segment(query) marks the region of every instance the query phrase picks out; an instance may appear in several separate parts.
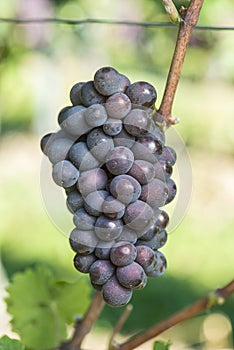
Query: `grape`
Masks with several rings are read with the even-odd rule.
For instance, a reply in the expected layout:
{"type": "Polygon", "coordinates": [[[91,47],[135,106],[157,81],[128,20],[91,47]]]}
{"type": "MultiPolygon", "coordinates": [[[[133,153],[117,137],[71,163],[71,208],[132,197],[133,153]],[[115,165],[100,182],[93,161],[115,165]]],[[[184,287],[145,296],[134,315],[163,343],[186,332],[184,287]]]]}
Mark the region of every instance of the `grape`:
{"type": "Polygon", "coordinates": [[[103,129],[104,133],[110,136],[114,136],[119,134],[121,132],[122,128],[122,121],[120,119],[108,118],[104,125],[103,124],[103,129]]]}
{"type": "Polygon", "coordinates": [[[148,241],[143,240],[139,240],[137,241],[137,245],[144,245],[149,247],[153,250],[155,250],[159,249],[164,246],[167,240],[167,233],[165,230],[161,230],[157,232],[157,229],[156,231],[154,234],[154,235],[151,240],[146,240],[148,241]]]}
{"type": "Polygon", "coordinates": [[[79,192],[76,189],[68,193],[67,194],[67,198],[66,203],[68,208],[71,213],[75,213],[78,209],[82,208],[84,204],[84,202],[83,198],[79,192]]]}
{"type": "Polygon", "coordinates": [[[123,218],[124,222],[132,229],[138,231],[143,231],[142,234],[152,222],[153,218],[153,211],[151,207],[146,203],[140,200],[138,200],[133,203],[129,204],[126,209],[123,218]]]}
{"type": "Polygon", "coordinates": [[[155,103],[157,98],[157,94],[155,88],[150,84],[146,82],[142,81],[139,81],[132,84],[127,88],[126,93],[129,97],[132,103],[138,105],[144,106],[149,108],[153,107],[155,103]]]}
{"type": "Polygon", "coordinates": [[[128,148],[121,146],[117,147],[116,147],[108,152],[106,158],[106,166],[110,173],[114,175],[120,175],[128,172],[132,166],[134,160],[134,156],[132,152],[128,148]]]}
{"type": "Polygon", "coordinates": [[[40,147],[42,151],[46,156],[47,154],[47,149],[49,141],[50,140],[51,140],[54,134],[55,133],[49,133],[45,135],[41,138],[40,143],[40,147]]]}
{"type": "Polygon", "coordinates": [[[137,240],[137,235],[136,231],[132,230],[125,225],[124,227],[123,225],[123,229],[121,235],[115,240],[118,241],[124,241],[129,242],[134,244],[137,240]]]}
{"type": "Polygon", "coordinates": [[[116,147],[121,146],[128,147],[126,148],[131,148],[135,142],[135,137],[126,132],[123,128],[120,133],[117,135],[113,137],[114,146],[116,147]]]}
{"type": "Polygon", "coordinates": [[[64,119],[62,123],[61,124],[61,128],[66,132],[77,138],[88,132],[91,128],[87,123],[84,116],[84,111],[86,110],[84,106],[79,105],[70,108],[66,111],[64,113],[64,119]]]}
{"type": "Polygon", "coordinates": [[[118,72],[118,71],[111,67],[102,67],[95,73],[94,78],[94,85],[98,92],[103,95],[105,96],[109,96],[119,91],[121,88],[123,84],[123,79],[118,72]]]}
{"type": "Polygon", "coordinates": [[[161,211],[155,222],[155,225],[160,228],[163,229],[165,229],[167,226],[169,222],[169,217],[167,213],[165,211],[161,210],[161,211]]]}
{"type": "Polygon", "coordinates": [[[81,91],[80,93],[82,104],[87,107],[88,107],[94,104],[101,104],[105,102],[105,97],[100,94],[95,88],[94,83],[93,81],[88,81],[81,87],[81,91]]]}
{"type": "Polygon", "coordinates": [[[155,253],[155,258],[153,263],[147,267],[145,271],[147,276],[152,277],[156,277],[160,276],[165,272],[167,265],[166,259],[164,255],[161,252],[157,251],[155,253]]]}
{"type": "Polygon", "coordinates": [[[103,213],[109,218],[114,219],[119,219],[124,215],[125,209],[125,205],[121,202],[116,199],[112,196],[110,195],[104,200],[102,208],[103,213]]]}
{"type": "Polygon", "coordinates": [[[62,108],[58,115],[58,124],[61,125],[67,117],[67,112],[71,107],[72,106],[67,106],[63,108],[62,108]]]}
{"type": "Polygon", "coordinates": [[[142,135],[146,133],[148,129],[149,121],[148,115],[146,111],[141,109],[134,109],[129,112],[129,114],[125,117],[124,122],[124,127],[126,131],[130,134],[134,136],[138,136],[142,135]]]}
{"type": "Polygon", "coordinates": [[[168,195],[167,199],[165,203],[166,204],[170,203],[175,197],[177,192],[177,188],[175,182],[171,179],[169,179],[166,184],[167,184],[168,191],[168,195]]]}
{"type": "Polygon", "coordinates": [[[100,191],[95,191],[88,194],[85,198],[84,206],[86,211],[91,215],[96,216],[100,216],[102,213],[103,202],[108,195],[108,192],[103,190],[98,190],[100,191]]]}
{"type": "Polygon", "coordinates": [[[95,250],[95,254],[97,258],[102,259],[109,259],[111,247],[113,246],[114,242],[115,241],[111,241],[109,242],[100,240],[97,245],[95,250]]]}
{"type": "Polygon", "coordinates": [[[128,288],[123,287],[118,281],[116,277],[113,275],[103,286],[102,290],[103,294],[103,298],[106,303],[114,307],[118,307],[126,305],[130,300],[132,296],[132,290],[128,288]]]}
{"type": "Polygon", "coordinates": [[[89,150],[85,142],[78,142],[74,144],[73,144],[70,150],[68,155],[70,160],[80,171],[84,171],[93,169],[99,167],[100,163],[92,154],[89,150]]]}
{"type": "MultiPolygon", "coordinates": [[[[56,139],[56,137],[46,148],[46,152],[51,163],[54,164],[66,159],[68,154],[69,150],[73,143],[73,140],[66,138],[60,138],[56,139]]],[[[49,140],[47,143],[50,142],[49,140]]]]}
{"type": "Polygon", "coordinates": [[[95,232],[98,238],[104,241],[112,241],[117,238],[121,234],[123,226],[122,220],[118,219],[119,220],[112,220],[102,215],[97,218],[95,225],[95,232]]]}
{"type": "Polygon", "coordinates": [[[154,263],[155,259],[155,252],[149,247],[145,245],[138,245],[137,247],[136,245],[137,255],[135,261],[136,262],[142,266],[144,270],[145,270],[154,263]]]}
{"type": "Polygon", "coordinates": [[[97,127],[103,125],[106,121],[108,117],[104,106],[99,104],[94,104],[89,107],[88,107],[84,113],[85,119],[87,123],[88,124],[92,127],[97,127]]]}
{"type": "Polygon", "coordinates": [[[110,191],[113,196],[120,201],[125,204],[130,204],[128,203],[134,202],[139,198],[141,191],[141,187],[138,181],[137,181],[132,177],[128,175],[119,175],[115,177],[111,180],[110,187],[110,191]]]}
{"type": "Polygon", "coordinates": [[[147,203],[153,208],[157,208],[163,206],[166,202],[168,195],[168,189],[166,184],[160,180],[158,179],[154,179],[149,183],[147,184],[142,186],[140,198],[143,201],[147,203]]]}
{"type": "Polygon", "coordinates": [[[74,185],[77,181],[79,176],[79,172],[75,166],[70,162],[66,160],[64,160],[55,164],[53,168],[52,175],[54,181],[57,185],[65,188],[74,185]]]}
{"type": "Polygon", "coordinates": [[[131,84],[129,78],[126,76],[122,74],[120,74],[120,80],[121,78],[120,87],[119,91],[121,92],[125,92],[128,86],[131,84]]]}
{"type": "Polygon", "coordinates": [[[90,150],[94,156],[96,158],[102,162],[104,162],[106,156],[109,151],[110,150],[114,148],[114,146],[113,141],[111,137],[105,134],[101,128],[96,128],[89,132],[89,133],[87,137],[87,145],[90,150]]]}
{"type": "Polygon", "coordinates": [[[159,127],[159,126],[155,124],[151,117],[151,113],[150,112],[149,119],[150,117],[149,121],[148,130],[146,134],[145,135],[150,137],[152,138],[160,144],[161,144],[162,148],[165,144],[165,135],[163,129],[159,127]]]}
{"type": "Polygon", "coordinates": [[[70,91],[70,98],[71,102],[75,107],[75,105],[79,105],[82,104],[81,95],[81,90],[82,86],[86,83],[82,82],[79,82],[72,86],[72,87],[70,91]]]}
{"type": "Polygon", "coordinates": [[[155,233],[159,232],[160,230],[165,229],[169,221],[169,217],[167,213],[166,212],[162,210],[157,210],[159,211],[154,212],[154,222],[150,228],[144,234],[140,236],[141,240],[148,241],[149,241],[154,237],[155,233]]]}
{"type": "Polygon", "coordinates": [[[102,285],[108,281],[114,273],[115,269],[114,265],[109,261],[107,260],[96,260],[91,266],[89,272],[91,281],[95,284],[98,285],[102,285]]]}
{"type": "Polygon", "coordinates": [[[98,241],[94,231],[87,231],[79,230],[75,228],[76,229],[73,229],[70,235],[69,240],[71,248],[76,252],[82,255],[87,255],[93,253],[97,244],[98,241]]]}
{"type": "Polygon", "coordinates": [[[155,174],[154,167],[152,164],[152,163],[142,160],[135,160],[132,165],[131,169],[129,170],[128,175],[132,176],[133,177],[142,185],[149,183],[154,177],[155,174]]]}
{"type": "Polygon", "coordinates": [[[143,268],[138,263],[134,262],[130,264],[125,266],[117,267],[116,272],[116,276],[118,280],[121,285],[127,288],[137,289],[141,289],[144,288],[147,282],[147,278],[143,268]]]}
{"type": "Polygon", "coordinates": [[[130,112],[131,108],[131,102],[127,95],[121,92],[117,92],[111,96],[106,100],[106,105],[105,105],[108,115],[113,118],[122,119],[130,112]]]}
{"type": "Polygon", "coordinates": [[[96,256],[93,254],[85,255],[81,255],[77,253],[75,256],[73,261],[74,263],[75,268],[80,272],[84,273],[88,273],[92,264],[97,260],[96,256]]]}
{"type": "Polygon", "coordinates": [[[107,181],[107,176],[105,172],[105,171],[100,168],[95,168],[97,169],[93,169],[82,172],[79,177],[78,182],[78,188],[83,196],[87,196],[90,193],[99,190],[105,189],[107,181]]]}
{"type": "Polygon", "coordinates": [[[177,156],[176,157],[176,153],[173,148],[169,147],[170,146],[164,146],[162,150],[162,154],[160,156],[160,160],[163,160],[167,162],[172,166],[175,164],[177,156]]]}
{"type": "Polygon", "coordinates": [[[171,175],[173,170],[171,164],[169,162],[162,160],[158,160],[160,161],[155,162],[154,167],[155,173],[155,177],[165,182],[166,181],[170,178],[171,175]]]}
{"type": "Polygon", "coordinates": [[[131,147],[131,151],[133,152],[135,160],[143,160],[149,162],[153,164],[157,161],[156,155],[151,153],[145,146],[138,142],[135,142],[133,146],[131,147]]]}
{"type": "Polygon", "coordinates": [[[96,219],[96,217],[90,215],[82,208],[80,208],[80,209],[76,211],[73,217],[73,221],[76,227],[80,230],[92,230],[94,227],[96,219]]]}
{"type": "Polygon", "coordinates": [[[111,248],[110,253],[110,259],[113,264],[117,266],[124,266],[130,264],[135,260],[137,253],[136,247],[132,244],[129,242],[122,241],[118,242],[111,248]]]}
{"type": "Polygon", "coordinates": [[[145,147],[145,151],[154,154],[160,154],[162,151],[162,145],[156,140],[151,136],[149,135],[145,135],[145,136],[138,137],[136,141],[141,144],[145,147]]]}

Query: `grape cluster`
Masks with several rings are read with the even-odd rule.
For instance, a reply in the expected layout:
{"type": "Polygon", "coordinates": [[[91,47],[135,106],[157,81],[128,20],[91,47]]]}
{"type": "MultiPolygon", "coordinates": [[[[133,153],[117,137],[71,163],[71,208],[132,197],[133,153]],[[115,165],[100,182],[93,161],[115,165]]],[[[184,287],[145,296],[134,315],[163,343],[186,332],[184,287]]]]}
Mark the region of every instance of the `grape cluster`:
{"type": "Polygon", "coordinates": [[[74,228],[69,239],[72,250],[76,253],[74,259],[74,266],[78,271],[89,274],[91,283],[95,289],[100,290],[106,303],[113,306],[122,306],[129,302],[132,295],[132,290],[144,288],[147,282],[147,276],[152,277],[160,276],[166,269],[166,258],[159,250],[167,241],[167,227],[169,220],[168,214],[160,208],[172,201],[176,193],[176,186],[170,175],[177,156],[171,147],[165,145],[165,137],[163,129],[153,119],[153,110],[157,95],[155,88],[147,82],[139,81],[131,84],[128,78],[111,67],[103,67],[96,72],[92,81],[79,82],[72,87],[70,93],[71,106],[63,108],[58,116],[59,131],[45,135],[41,141],[41,149],[53,165],[52,175],[54,182],[65,189],[67,207],[73,215],[74,228]]]}

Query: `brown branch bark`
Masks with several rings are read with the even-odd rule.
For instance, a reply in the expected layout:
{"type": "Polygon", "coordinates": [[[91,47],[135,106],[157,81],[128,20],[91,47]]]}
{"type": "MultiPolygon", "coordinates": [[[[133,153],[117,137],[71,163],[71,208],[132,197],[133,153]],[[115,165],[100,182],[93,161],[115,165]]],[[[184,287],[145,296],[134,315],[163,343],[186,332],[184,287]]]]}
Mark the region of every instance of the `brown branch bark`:
{"type": "Polygon", "coordinates": [[[116,347],[111,349],[126,350],[131,350],[162,333],[168,329],[174,326],[206,311],[217,305],[222,305],[229,296],[234,293],[234,280],[233,280],[225,286],[209,294],[205,297],[197,301],[191,305],[185,308],[171,316],[165,320],[153,326],[147,330],[140,333],[134,336],[125,342],[121,344],[116,345],[116,347]]]}
{"type": "Polygon", "coordinates": [[[191,0],[188,9],[184,12],[183,16],[183,20],[180,22],[176,45],[168,76],[164,93],[158,113],[164,117],[168,122],[168,124],[175,124],[175,119],[173,119],[171,115],[172,111],[172,107],[175,96],[176,91],[179,81],[184,60],[186,52],[192,33],[193,29],[198,21],[199,16],[204,0],[191,0]]]}
{"type": "Polygon", "coordinates": [[[77,323],[72,338],[67,342],[63,344],[57,349],[55,350],[81,350],[81,345],[86,335],[90,332],[93,325],[96,320],[99,316],[104,306],[104,303],[103,298],[101,292],[97,291],[96,291],[93,298],[91,303],[82,321],[77,323]]]}

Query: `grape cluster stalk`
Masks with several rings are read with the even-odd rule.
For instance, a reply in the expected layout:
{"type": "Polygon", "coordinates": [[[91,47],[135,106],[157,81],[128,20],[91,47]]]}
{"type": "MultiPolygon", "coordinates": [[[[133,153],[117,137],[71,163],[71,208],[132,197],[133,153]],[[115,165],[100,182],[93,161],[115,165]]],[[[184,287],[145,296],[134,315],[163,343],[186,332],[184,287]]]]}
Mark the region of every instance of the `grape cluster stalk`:
{"type": "Polygon", "coordinates": [[[160,250],[167,241],[167,226],[170,218],[162,207],[172,201],[176,194],[176,185],[171,177],[176,159],[175,150],[165,144],[165,133],[155,111],[157,92],[152,85],[144,81],[130,82],[129,78],[112,67],[102,67],[96,71],[92,81],[75,83],[70,92],[71,106],[64,107],[58,115],[59,131],[46,134],[41,140],[41,149],[52,164],[52,177],[55,183],[65,189],[67,209],[73,214],[74,228],[70,234],[69,240],[71,248],[75,252],[74,265],[79,272],[89,274],[91,284],[97,290],[101,291],[104,301],[111,306],[123,306],[131,300],[133,290],[145,288],[148,277],[157,277],[163,274],[166,268],[166,258],[160,250]]]}

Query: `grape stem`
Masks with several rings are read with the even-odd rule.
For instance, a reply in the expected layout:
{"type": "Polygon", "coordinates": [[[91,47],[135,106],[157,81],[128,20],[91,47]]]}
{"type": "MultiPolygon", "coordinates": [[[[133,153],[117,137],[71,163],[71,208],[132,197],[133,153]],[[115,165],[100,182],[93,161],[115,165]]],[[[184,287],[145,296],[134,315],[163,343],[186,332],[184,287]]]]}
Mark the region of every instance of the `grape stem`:
{"type": "Polygon", "coordinates": [[[59,348],[55,349],[56,350],[81,350],[81,345],[86,335],[90,332],[92,327],[96,320],[99,316],[105,304],[103,300],[103,298],[101,292],[97,291],[96,291],[94,295],[90,305],[84,317],[81,321],[76,322],[75,328],[74,331],[72,338],[68,341],[62,344],[59,348]]]}
{"type": "Polygon", "coordinates": [[[172,0],[161,0],[170,19],[172,23],[178,23],[182,20],[181,19],[179,12],[178,13],[177,9],[172,0]]]}
{"type": "Polygon", "coordinates": [[[181,12],[181,20],[179,24],[179,29],[175,49],[167,79],[163,97],[158,111],[157,112],[163,116],[168,122],[168,126],[177,123],[178,119],[173,118],[171,115],[172,111],[172,107],[175,96],[176,91],[180,78],[182,68],[186,52],[192,33],[194,27],[196,26],[199,16],[204,0],[191,0],[187,9],[182,8],[180,12],[181,12]]]}
{"type": "Polygon", "coordinates": [[[116,335],[120,332],[123,326],[133,309],[133,307],[130,303],[129,305],[127,305],[118,321],[115,326],[112,332],[109,342],[109,350],[115,349],[115,339],[116,335]]]}
{"type": "Polygon", "coordinates": [[[222,288],[217,289],[206,296],[174,314],[145,331],[139,333],[134,336],[125,342],[121,344],[119,344],[112,342],[112,346],[111,350],[129,350],[134,349],[142,344],[155,337],[172,327],[180,323],[190,319],[195,316],[200,314],[218,305],[222,305],[226,300],[229,297],[234,293],[234,280],[230,282],[222,288]]]}

